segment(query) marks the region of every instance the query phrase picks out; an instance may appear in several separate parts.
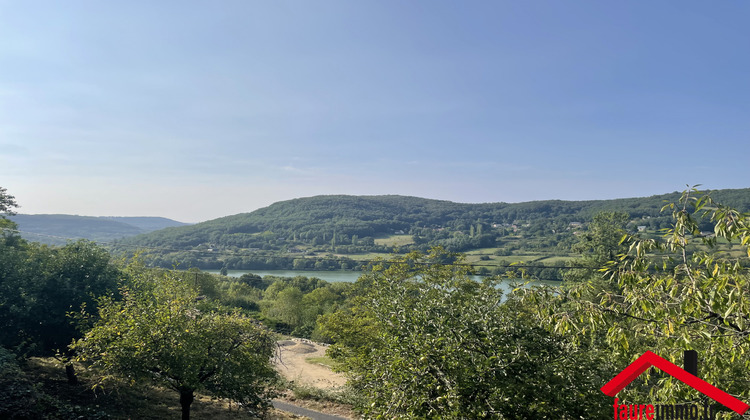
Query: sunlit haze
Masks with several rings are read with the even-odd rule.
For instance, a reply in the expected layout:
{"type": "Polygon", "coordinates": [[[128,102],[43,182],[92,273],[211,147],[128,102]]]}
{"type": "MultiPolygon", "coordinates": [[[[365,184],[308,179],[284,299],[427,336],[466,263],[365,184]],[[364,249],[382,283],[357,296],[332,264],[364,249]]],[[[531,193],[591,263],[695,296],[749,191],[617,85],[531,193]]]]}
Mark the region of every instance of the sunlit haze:
{"type": "Polygon", "coordinates": [[[546,199],[599,199],[668,193],[696,183],[712,189],[749,187],[747,171],[750,134],[750,2],[456,1],[68,1],[0,1],[0,185],[17,198],[21,213],[59,213],[100,216],[163,216],[190,223],[253,210],[280,200],[323,194],[399,194],[466,202],[516,202],[546,199]]]}

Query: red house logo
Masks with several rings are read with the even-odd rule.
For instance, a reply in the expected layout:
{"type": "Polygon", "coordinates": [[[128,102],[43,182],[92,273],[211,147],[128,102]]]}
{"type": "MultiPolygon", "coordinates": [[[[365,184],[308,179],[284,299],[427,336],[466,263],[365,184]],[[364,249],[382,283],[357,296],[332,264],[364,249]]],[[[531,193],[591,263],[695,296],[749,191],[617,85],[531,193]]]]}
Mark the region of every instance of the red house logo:
{"type": "Polygon", "coordinates": [[[647,351],[607,383],[600,389],[608,396],[613,397],[621,390],[649,368],[653,366],[659,369],[695,389],[710,398],[741,415],[745,413],[750,407],[749,405],[741,401],[672,363],[650,351],[647,351]]]}

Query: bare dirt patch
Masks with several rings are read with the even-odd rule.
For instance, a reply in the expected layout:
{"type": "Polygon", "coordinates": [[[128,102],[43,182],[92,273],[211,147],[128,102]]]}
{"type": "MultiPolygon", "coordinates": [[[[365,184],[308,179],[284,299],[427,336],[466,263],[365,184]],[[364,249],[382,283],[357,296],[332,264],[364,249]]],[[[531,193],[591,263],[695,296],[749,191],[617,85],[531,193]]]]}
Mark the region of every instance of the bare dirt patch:
{"type": "Polygon", "coordinates": [[[279,348],[279,359],[275,362],[277,370],[288,380],[317,387],[323,389],[328,389],[343,386],[346,381],[345,377],[338,373],[333,372],[329,367],[321,364],[309,363],[306,359],[313,357],[324,357],[327,346],[306,340],[283,340],[278,342],[279,348]]]}

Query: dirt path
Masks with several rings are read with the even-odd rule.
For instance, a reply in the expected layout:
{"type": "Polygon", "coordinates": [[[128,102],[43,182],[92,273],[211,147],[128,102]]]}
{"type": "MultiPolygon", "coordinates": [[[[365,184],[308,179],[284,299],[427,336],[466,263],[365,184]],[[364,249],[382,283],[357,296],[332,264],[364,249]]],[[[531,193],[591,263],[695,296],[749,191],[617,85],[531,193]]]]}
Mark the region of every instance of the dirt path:
{"type": "Polygon", "coordinates": [[[293,381],[310,385],[323,389],[336,387],[344,385],[346,381],[343,375],[333,372],[326,366],[307,362],[306,359],[312,357],[320,357],[325,356],[326,346],[306,340],[294,339],[296,340],[285,340],[278,342],[280,349],[280,360],[276,361],[277,370],[286,378],[293,381]]]}
{"type": "Polygon", "coordinates": [[[314,420],[347,420],[353,417],[344,417],[332,414],[329,414],[303,407],[280,400],[274,400],[272,402],[275,409],[282,411],[314,420]]]}

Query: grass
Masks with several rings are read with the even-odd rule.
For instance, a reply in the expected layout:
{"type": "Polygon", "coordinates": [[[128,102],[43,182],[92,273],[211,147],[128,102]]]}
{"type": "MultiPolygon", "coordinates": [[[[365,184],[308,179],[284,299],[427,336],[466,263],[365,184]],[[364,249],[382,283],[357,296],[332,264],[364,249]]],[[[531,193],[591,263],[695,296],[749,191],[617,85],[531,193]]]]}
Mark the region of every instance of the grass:
{"type": "Polygon", "coordinates": [[[484,261],[480,260],[480,255],[467,256],[467,263],[474,264],[472,265],[491,267],[504,265],[506,263],[512,263],[523,262],[529,264],[548,257],[543,255],[521,255],[499,256],[490,256],[490,259],[484,261]]]}
{"type": "Polygon", "coordinates": [[[390,235],[385,237],[377,238],[373,241],[378,245],[393,246],[402,246],[407,245],[415,243],[412,235],[390,235]]]}
{"type": "Polygon", "coordinates": [[[361,254],[343,254],[341,255],[352,259],[358,261],[370,261],[374,260],[378,258],[383,258],[387,259],[392,255],[387,253],[365,253],[361,254]]]}
{"type": "Polygon", "coordinates": [[[498,247],[497,247],[494,247],[490,248],[481,248],[468,251],[465,252],[466,255],[489,255],[494,256],[494,253],[498,250],[503,249],[498,247]]]}
{"type": "MultiPolygon", "coordinates": [[[[495,248],[484,248],[467,251],[462,253],[466,256],[465,262],[476,267],[484,267],[491,268],[500,266],[504,266],[509,263],[514,263],[523,262],[527,264],[542,262],[546,264],[563,264],[580,256],[571,256],[561,255],[543,252],[527,252],[523,254],[517,254],[505,256],[501,256],[495,255],[495,251],[502,248],[493,247],[495,248]],[[487,257],[490,259],[482,260],[481,257],[487,257]]],[[[390,259],[393,255],[386,253],[368,253],[366,254],[350,254],[346,256],[356,261],[372,261],[378,258],[390,259]]],[[[399,237],[409,235],[391,235],[399,237]]],[[[383,241],[388,239],[381,238],[383,241]]]]}
{"type": "Polygon", "coordinates": [[[564,264],[570,261],[572,261],[581,257],[561,256],[549,256],[538,260],[538,262],[542,262],[548,265],[553,264],[557,265],[558,264],[564,264]]]}
{"type": "Polygon", "coordinates": [[[391,252],[385,253],[371,253],[355,254],[351,254],[341,255],[362,263],[366,265],[366,263],[373,262],[379,259],[387,261],[391,259],[396,256],[403,256],[403,250],[401,254],[395,254],[391,252]]]}

